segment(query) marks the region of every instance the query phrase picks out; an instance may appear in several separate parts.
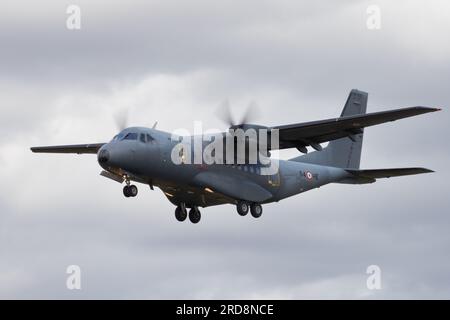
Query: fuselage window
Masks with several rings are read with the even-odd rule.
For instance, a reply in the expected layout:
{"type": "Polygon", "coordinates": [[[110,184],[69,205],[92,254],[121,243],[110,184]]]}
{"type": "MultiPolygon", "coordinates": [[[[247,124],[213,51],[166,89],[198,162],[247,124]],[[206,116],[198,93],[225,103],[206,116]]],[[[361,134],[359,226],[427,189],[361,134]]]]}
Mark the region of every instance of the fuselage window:
{"type": "Polygon", "coordinates": [[[136,133],[129,133],[122,139],[125,140],[137,140],[138,136],[138,134],[136,133]]]}

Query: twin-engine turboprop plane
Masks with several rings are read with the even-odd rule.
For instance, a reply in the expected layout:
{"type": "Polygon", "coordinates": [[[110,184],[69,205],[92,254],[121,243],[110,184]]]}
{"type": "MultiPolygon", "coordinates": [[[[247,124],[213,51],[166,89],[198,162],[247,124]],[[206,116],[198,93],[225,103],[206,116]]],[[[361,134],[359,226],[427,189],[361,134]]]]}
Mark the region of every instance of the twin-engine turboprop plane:
{"type": "MultiPolygon", "coordinates": [[[[262,213],[262,205],[284,199],[330,183],[359,184],[374,183],[376,179],[433,172],[431,169],[419,168],[360,169],[360,161],[364,128],[404,118],[440,110],[441,109],[417,106],[373,113],[366,113],[368,93],[353,89],[350,93],[340,117],[316,121],[271,127],[270,128],[246,123],[231,126],[231,128],[268,128],[268,135],[264,141],[272,141],[270,135],[276,131],[278,135],[278,143],[266,143],[267,150],[266,155],[270,162],[277,161],[277,169],[271,173],[266,162],[249,163],[246,159],[236,163],[237,157],[233,156],[233,163],[219,164],[174,163],[173,158],[173,151],[180,141],[174,141],[172,134],[155,128],[131,127],[124,129],[108,143],[53,146],[30,148],[35,153],[56,153],[97,154],[98,162],[103,169],[101,175],[121,183],[126,182],[122,192],[126,198],[135,197],[139,191],[132,181],[160,188],[169,200],[176,206],[175,216],[178,221],[184,221],[188,216],[191,223],[198,223],[201,217],[199,208],[225,204],[234,204],[240,216],[245,216],[250,210],[252,217],[259,218],[262,213]],[[304,154],[288,160],[278,160],[270,159],[270,150],[296,148],[304,154]],[[329,142],[328,146],[322,148],[321,143],[329,142]],[[307,146],[316,150],[309,153],[307,146]]],[[[244,138],[244,145],[248,144],[248,138],[244,138]]],[[[232,139],[233,143],[241,143],[236,139],[232,139]]],[[[223,133],[224,138],[229,133],[223,133]]]]}

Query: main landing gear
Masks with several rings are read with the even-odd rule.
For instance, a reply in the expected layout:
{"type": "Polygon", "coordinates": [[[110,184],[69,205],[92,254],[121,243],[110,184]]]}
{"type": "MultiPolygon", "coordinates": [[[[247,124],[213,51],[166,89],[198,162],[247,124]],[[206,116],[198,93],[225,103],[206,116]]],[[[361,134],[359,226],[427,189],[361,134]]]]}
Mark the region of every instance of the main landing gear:
{"type": "Polygon", "coordinates": [[[239,215],[244,216],[250,211],[252,216],[255,218],[259,218],[262,214],[263,209],[261,205],[256,203],[251,203],[251,204],[245,201],[238,201],[237,205],[236,203],[236,208],[239,215]]]}
{"type": "Polygon", "coordinates": [[[190,218],[189,219],[192,223],[196,224],[197,223],[201,220],[201,215],[200,211],[197,206],[193,206],[189,211],[189,215],[186,206],[183,202],[180,205],[176,207],[175,212],[175,216],[177,220],[181,222],[185,221],[188,216],[190,218]]]}

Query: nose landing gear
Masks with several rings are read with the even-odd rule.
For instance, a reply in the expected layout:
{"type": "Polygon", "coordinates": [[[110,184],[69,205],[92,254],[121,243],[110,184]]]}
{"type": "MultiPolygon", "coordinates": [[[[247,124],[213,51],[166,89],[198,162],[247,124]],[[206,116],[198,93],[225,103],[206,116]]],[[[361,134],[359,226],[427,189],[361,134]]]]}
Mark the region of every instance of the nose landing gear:
{"type": "Polygon", "coordinates": [[[123,189],[123,193],[125,197],[136,197],[138,193],[138,188],[134,185],[126,185],[123,189]]]}
{"type": "Polygon", "coordinates": [[[130,185],[130,179],[127,177],[129,176],[124,176],[124,181],[125,179],[126,186],[124,186],[123,191],[124,196],[128,198],[129,197],[136,197],[138,193],[138,188],[134,185],[130,185]]]}

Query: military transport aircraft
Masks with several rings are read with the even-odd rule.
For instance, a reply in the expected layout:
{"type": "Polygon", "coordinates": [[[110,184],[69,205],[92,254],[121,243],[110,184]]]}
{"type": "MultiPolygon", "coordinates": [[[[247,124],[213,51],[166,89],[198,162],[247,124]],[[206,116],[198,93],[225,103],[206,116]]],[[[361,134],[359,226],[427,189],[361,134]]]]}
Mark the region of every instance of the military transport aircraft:
{"type": "MultiPolygon", "coordinates": [[[[137,196],[138,189],[131,181],[149,185],[152,190],[156,187],[160,188],[169,200],[176,206],[175,216],[178,221],[184,221],[188,216],[191,223],[199,223],[201,216],[198,208],[224,204],[234,204],[240,216],[245,216],[250,210],[252,217],[259,218],[262,213],[262,204],[279,201],[283,199],[330,183],[359,184],[373,183],[380,178],[384,178],[433,172],[431,169],[419,168],[360,169],[360,161],[364,128],[404,118],[441,110],[441,109],[417,106],[373,113],[366,113],[368,93],[354,89],[350,93],[340,117],[316,121],[271,127],[248,124],[246,120],[238,124],[232,124],[230,128],[267,128],[269,137],[274,129],[278,134],[278,147],[267,143],[267,157],[270,162],[270,150],[292,148],[296,148],[304,154],[288,160],[279,160],[277,170],[267,175],[267,165],[259,161],[252,164],[247,161],[229,164],[215,164],[175,163],[171,157],[172,151],[179,141],[174,141],[173,134],[152,128],[136,127],[125,128],[108,143],[31,147],[32,152],[48,153],[96,154],[98,162],[103,169],[101,175],[121,183],[126,182],[122,192],[126,198],[137,196]],[[315,151],[308,153],[307,147],[312,147],[315,151]],[[329,142],[325,148],[320,145],[329,142]]],[[[240,141],[232,140],[234,144],[240,141]]]]}

